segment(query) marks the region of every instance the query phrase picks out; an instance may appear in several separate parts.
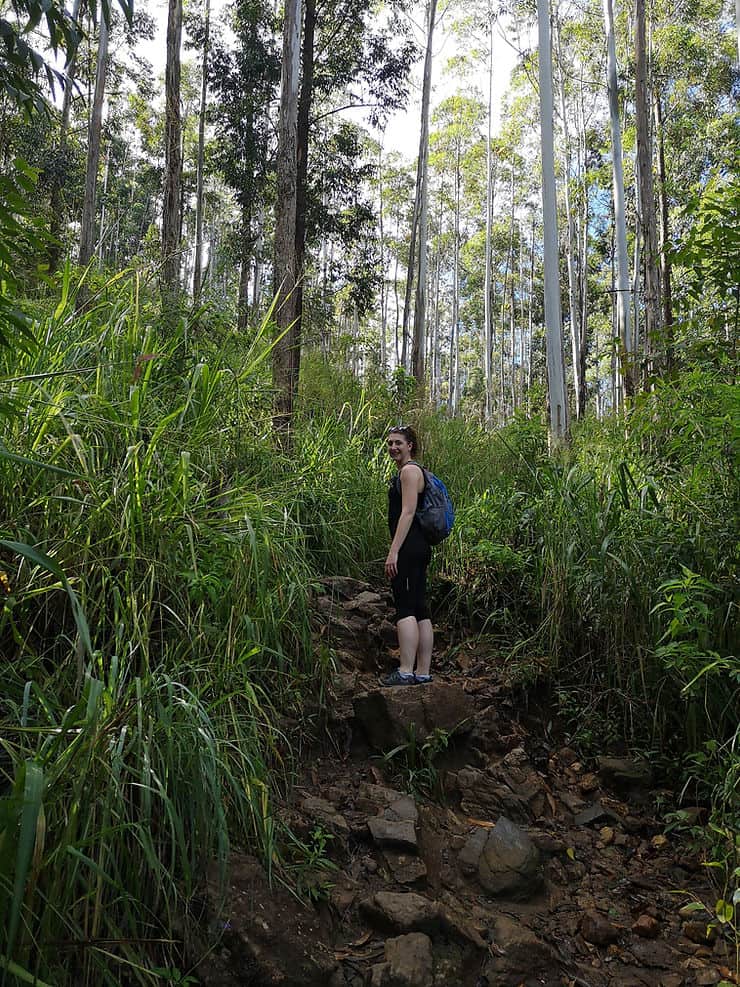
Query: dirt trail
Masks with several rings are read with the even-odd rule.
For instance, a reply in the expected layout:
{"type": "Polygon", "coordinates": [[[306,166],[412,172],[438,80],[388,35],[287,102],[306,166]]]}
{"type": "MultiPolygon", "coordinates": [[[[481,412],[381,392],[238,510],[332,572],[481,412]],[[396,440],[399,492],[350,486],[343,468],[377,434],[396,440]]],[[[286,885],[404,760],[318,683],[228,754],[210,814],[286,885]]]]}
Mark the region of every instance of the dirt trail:
{"type": "Polygon", "coordinates": [[[331,858],[332,870],[304,868],[298,876],[314,904],[303,905],[280,885],[270,888],[262,868],[252,857],[233,855],[227,904],[228,921],[221,945],[196,971],[205,986],[282,984],[286,987],[536,987],[675,987],[739,983],[734,944],[709,926],[711,916],[691,903],[715,900],[700,860],[675,836],[666,837],[654,813],[655,795],[650,765],[627,759],[600,758],[583,763],[576,751],[551,739],[548,708],[536,709],[530,696],[508,683],[504,669],[472,643],[455,649],[454,656],[436,665],[434,681],[427,685],[380,690],[377,673],[392,667],[393,628],[385,620],[391,606],[385,595],[351,579],[334,579],[318,602],[317,638],[335,649],[339,662],[329,722],[306,751],[293,805],[284,809],[294,830],[317,854],[331,858]]]}

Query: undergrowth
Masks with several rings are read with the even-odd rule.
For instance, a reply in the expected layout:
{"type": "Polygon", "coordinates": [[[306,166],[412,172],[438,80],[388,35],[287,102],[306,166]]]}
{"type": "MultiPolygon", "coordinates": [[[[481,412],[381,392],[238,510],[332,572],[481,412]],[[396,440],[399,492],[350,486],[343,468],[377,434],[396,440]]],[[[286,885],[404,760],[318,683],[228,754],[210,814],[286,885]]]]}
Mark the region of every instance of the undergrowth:
{"type": "MultiPolygon", "coordinates": [[[[737,397],[716,373],[696,370],[656,385],[621,422],[589,422],[576,429],[570,449],[550,457],[543,423],[520,418],[496,432],[417,407],[406,380],[357,379],[312,355],[304,361],[291,453],[282,452],[271,433],[270,320],[243,338],[216,322],[204,333],[202,312],[175,337],[160,332],[150,291],[135,273],[101,283],[78,312],[73,278],[65,272],[57,306],[36,325],[37,347],[0,352],[0,549],[2,684],[0,691],[0,953],[7,983],[157,983],[156,969],[181,970],[188,957],[188,926],[205,872],[224,863],[234,840],[257,851],[269,869],[293,883],[323,856],[321,834],[303,848],[281,828],[273,806],[291,782],[291,749],[280,723],[302,721],[307,700],[321,699],[332,664],[329,652],[314,653],[310,599],[320,577],[338,573],[380,580],[387,545],[385,433],[390,425],[409,420],[420,427],[423,462],[445,479],[457,507],[457,523],[433,563],[434,593],[450,627],[507,645],[520,672],[531,654],[539,677],[549,678],[573,729],[595,746],[619,744],[680,764],[687,791],[715,808],[713,824],[730,830],[737,825],[739,682],[736,637],[737,397]]],[[[437,750],[410,740],[392,756],[413,788],[433,792],[437,750]]],[[[320,897],[326,880],[302,882],[320,897]]]]}

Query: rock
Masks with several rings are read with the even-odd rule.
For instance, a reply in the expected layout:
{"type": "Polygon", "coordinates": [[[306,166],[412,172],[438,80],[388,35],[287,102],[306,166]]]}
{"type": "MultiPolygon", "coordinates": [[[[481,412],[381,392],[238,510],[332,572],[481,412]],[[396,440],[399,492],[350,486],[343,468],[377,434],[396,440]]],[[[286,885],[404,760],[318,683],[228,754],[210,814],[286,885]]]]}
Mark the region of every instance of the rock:
{"type": "Polygon", "coordinates": [[[225,889],[221,884],[219,869],[215,864],[210,868],[206,881],[206,908],[225,928],[219,950],[205,953],[195,972],[202,987],[238,987],[245,983],[279,984],[283,987],[326,987],[337,967],[332,950],[325,941],[318,916],[314,909],[303,905],[276,882],[272,887],[258,859],[245,854],[232,853],[229,862],[228,881],[225,889]]]}
{"type": "Polygon", "coordinates": [[[401,795],[400,798],[394,800],[383,810],[382,814],[385,819],[395,821],[409,821],[415,824],[418,822],[419,815],[414,799],[408,795],[401,795]]]}
{"type": "Polygon", "coordinates": [[[385,956],[388,966],[388,979],[382,983],[385,987],[433,987],[433,961],[432,944],[428,937],[422,933],[415,932],[386,940],[385,947],[385,956]]]}
{"type": "Polygon", "coordinates": [[[566,850],[566,845],[562,838],[553,833],[532,829],[529,833],[531,839],[540,852],[549,856],[553,856],[561,853],[566,850]]]}
{"type": "Polygon", "coordinates": [[[653,939],[658,936],[660,929],[660,925],[656,918],[643,913],[637,919],[632,926],[633,933],[645,939],[653,939]]]}
{"type": "Polygon", "coordinates": [[[719,983],[722,979],[720,971],[712,967],[710,967],[702,971],[698,971],[695,977],[695,981],[698,987],[711,987],[711,986],[719,983]]]}
{"type": "Polygon", "coordinates": [[[323,799],[311,796],[304,799],[301,806],[303,810],[313,820],[320,823],[337,835],[348,835],[349,827],[345,818],[335,808],[331,803],[323,799]]]}
{"type": "Polygon", "coordinates": [[[372,965],[371,974],[370,987],[385,987],[389,984],[390,966],[387,962],[372,965]]]}
{"type": "Polygon", "coordinates": [[[692,942],[702,945],[708,945],[714,943],[718,936],[718,932],[716,927],[704,921],[688,921],[683,924],[682,929],[682,934],[692,942]]]}
{"type": "Polygon", "coordinates": [[[597,757],[599,774],[605,783],[612,785],[619,790],[627,793],[650,788],[653,782],[652,769],[647,761],[637,759],[602,757],[597,757]]]}
{"type": "Polygon", "coordinates": [[[581,826],[588,825],[593,822],[598,821],[607,817],[607,813],[601,803],[595,802],[585,808],[576,814],[574,818],[575,824],[581,826]]]}
{"type": "Polygon", "coordinates": [[[697,915],[697,913],[709,914],[706,908],[702,904],[697,909],[698,902],[691,902],[678,909],[678,913],[680,917],[688,919],[697,915]]]}
{"type": "Polygon", "coordinates": [[[588,772],[580,779],[579,786],[582,793],[587,794],[597,789],[598,787],[598,780],[595,774],[588,772]]]}
{"type": "Polygon", "coordinates": [[[383,597],[379,593],[369,590],[363,590],[348,601],[345,605],[346,611],[359,611],[363,612],[372,611],[379,605],[384,605],[383,597]]]}
{"type": "Polygon", "coordinates": [[[534,978],[533,982],[550,984],[561,983],[556,973],[559,965],[555,954],[551,947],[537,937],[531,929],[510,917],[502,915],[496,917],[493,932],[494,949],[488,958],[483,971],[482,982],[497,987],[516,987],[523,982],[524,978],[534,978]]]}
{"type": "Polygon", "coordinates": [[[472,876],[477,874],[480,858],[488,837],[488,830],[482,827],[476,827],[468,838],[464,846],[458,855],[458,863],[462,872],[467,876],[472,876]]]}
{"type": "Polygon", "coordinates": [[[615,842],[615,833],[614,829],[608,826],[604,826],[599,831],[599,836],[600,840],[604,846],[609,846],[615,842]]]}
{"type": "Polygon", "coordinates": [[[457,772],[456,781],[461,794],[460,806],[463,812],[471,818],[488,821],[493,820],[504,814],[520,823],[529,823],[532,814],[529,810],[526,800],[521,795],[514,793],[508,784],[495,778],[491,774],[468,766],[457,772]]]}
{"type": "Polygon", "coordinates": [[[458,857],[462,870],[470,872],[477,855],[477,878],[482,887],[493,897],[505,896],[514,900],[527,900],[541,885],[540,855],[535,845],[526,833],[505,817],[501,817],[494,828],[488,831],[480,829],[474,831],[458,857]]]}
{"type": "Polygon", "coordinates": [[[353,702],[355,717],[371,746],[379,750],[386,750],[407,743],[411,724],[415,730],[417,741],[424,741],[435,728],[450,732],[468,720],[473,710],[473,700],[459,686],[437,681],[433,681],[422,688],[393,688],[376,690],[356,696],[353,702]]]}
{"type": "Polygon", "coordinates": [[[399,883],[405,885],[415,884],[425,879],[427,875],[427,869],[423,860],[416,856],[411,856],[404,853],[398,853],[386,847],[383,854],[386,862],[395,880],[399,883]]]}
{"type": "Polygon", "coordinates": [[[375,843],[381,847],[393,847],[398,849],[416,851],[418,846],[415,826],[411,820],[391,820],[380,817],[371,817],[367,822],[367,826],[375,843]]]}
{"type": "Polygon", "coordinates": [[[616,941],[619,937],[619,931],[603,916],[595,910],[589,910],[581,917],[580,928],[581,934],[586,941],[598,946],[606,946],[616,941]]]}
{"type": "Polygon", "coordinates": [[[442,924],[442,911],[438,903],[413,892],[401,892],[379,891],[370,899],[363,901],[360,905],[360,911],[375,927],[383,931],[401,933],[422,932],[432,935],[440,929],[442,924]]]}

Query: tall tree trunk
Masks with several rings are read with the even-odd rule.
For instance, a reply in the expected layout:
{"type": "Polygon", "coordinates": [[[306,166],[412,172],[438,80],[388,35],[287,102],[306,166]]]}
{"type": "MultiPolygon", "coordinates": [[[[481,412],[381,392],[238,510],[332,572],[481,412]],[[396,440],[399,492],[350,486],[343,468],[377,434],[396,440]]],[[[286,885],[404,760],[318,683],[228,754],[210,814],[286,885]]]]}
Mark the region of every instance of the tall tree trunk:
{"type": "Polygon", "coordinates": [[[311,106],[313,97],[314,63],[314,43],[316,23],[316,0],[303,0],[304,12],[302,59],[302,73],[298,109],[296,145],[296,205],[295,258],[296,274],[294,327],[291,331],[291,372],[293,395],[297,394],[300,371],[302,336],[303,290],[306,235],[307,185],[311,106]]]}
{"type": "Polygon", "coordinates": [[[578,276],[577,267],[577,238],[571,198],[571,163],[570,140],[559,22],[555,17],[555,34],[557,47],[559,68],[558,76],[561,114],[563,129],[563,143],[564,177],[563,186],[566,215],[566,231],[569,311],[570,321],[575,415],[577,419],[582,418],[585,410],[583,403],[584,389],[581,373],[582,372],[580,310],[577,287],[578,276]]]}
{"type": "Polygon", "coordinates": [[[658,184],[659,192],[661,245],[660,243],[661,278],[663,312],[663,326],[666,337],[666,345],[665,364],[668,371],[672,369],[674,361],[674,327],[673,323],[671,263],[668,247],[669,241],[669,213],[665,159],[662,111],[660,94],[656,87],[654,94],[654,112],[657,143],[658,184]]]}
{"type": "MultiPolygon", "coordinates": [[[[64,214],[62,179],[57,173],[52,179],[50,198],[50,240],[48,252],[49,269],[52,274],[58,269],[62,251],[61,236],[64,214]]],[[[67,150],[67,140],[72,99],[77,68],[77,54],[75,53],[67,67],[60,121],[58,144],[58,152],[60,164],[64,162],[67,150]]],[[[81,0],[74,0],[71,13],[73,21],[77,22],[80,12],[81,0]]]]}
{"type": "Polygon", "coordinates": [[[538,0],[540,117],[543,179],[542,190],[544,236],[545,315],[550,431],[553,442],[559,443],[567,437],[569,425],[562,343],[562,321],[560,291],[556,192],[554,160],[552,74],[550,22],[548,0],[538,0]]]}
{"type": "Polygon", "coordinates": [[[182,128],[180,103],[182,12],[182,0],[169,0],[166,48],[167,57],[165,75],[165,165],[162,228],[162,298],[165,317],[173,324],[176,311],[179,293],[182,166],[181,144],[182,128]]]}
{"type": "Polygon", "coordinates": [[[92,258],[94,247],[96,208],[97,176],[99,166],[103,103],[105,93],[108,53],[108,24],[101,10],[100,20],[95,85],[89,124],[85,185],[80,238],[79,263],[81,267],[87,266],[92,258]]]}
{"type": "Polygon", "coordinates": [[[414,213],[410,246],[403,325],[404,350],[410,317],[410,301],[416,273],[416,296],[414,312],[414,330],[412,346],[412,371],[419,385],[423,385],[423,343],[426,315],[426,235],[428,180],[429,115],[431,94],[432,62],[432,44],[436,16],[437,0],[427,0],[427,41],[423,77],[419,150],[417,168],[414,213]],[[418,252],[416,245],[418,227],[418,252]],[[418,253],[418,275],[416,259],[418,253]]]}
{"type": "Polygon", "coordinates": [[[380,366],[382,373],[387,369],[387,341],[386,337],[387,327],[387,290],[385,252],[384,222],[383,215],[384,208],[383,185],[382,144],[378,145],[378,181],[379,197],[378,212],[379,234],[380,264],[380,366]]]}
{"type": "Polygon", "coordinates": [[[643,246],[644,288],[644,341],[648,378],[654,371],[654,361],[662,320],[660,273],[657,245],[655,205],[652,164],[652,143],[650,131],[650,98],[648,90],[648,62],[646,32],[645,0],[635,0],[635,105],[640,225],[643,246]]]}
{"type": "Polygon", "coordinates": [[[634,351],[631,318],[631,297],[628,259],[621,130],[619,112],[616,49],[614,30],[612,0],[604,0],[604,11],[607,48],[607,82],[610,119],[612,152],[616,282],[616,334],[620,342],[621,353],[619,362],[627,396],[634,394],[634,351]]]}
{"type": "Polygon", "coordinates": [[[210,34],[210,0],[205,0],[204,25],[204,36],[202,58],[202,72],[198,129],[198,140],[196,178],[196,214],[195,249],[193,283],[193,296],[196,301],[199,297],[202,285],[203,215],[204,201],[204,168],[205,126],[207,91],[207,80],[210,34]]]}
{"type": "Polygon", "coordinates": [[[273,381],[275,389],[274,427],[285,436],[289,431],[295,395],[294,386],[292,349],[295,345],[295,325],[298,314],[296,292],[298,273],[296,248],[297,170],[297,138],[302,0],[288,0],[285,6],[283,37],[283,52],[276,169],[276,194],[274,250],[274,291],[277,300],[275,318],[278,338],[273,349],[273,381]]]}
{"type": "Polygon", "coordinates": [[[483,348],[484,352],[485,416],[486,423],[490,423],[493,415],[492,321],[491,298],[491,286],[492,268],[491,246],[493,207],[492,129],[493,77],[493,35],[494,17],[489,10],[489,56],[488,79],[487,135],[486,152],[486,213],[485,246],[484,307],[483,348]]]}
{"type": "Polygon", "coordinates": [[[252,199],[243,198],[241,206],[240,271],[239,275],[237,325],[240,332],[244,332],[248,326],[250,305],[249,298],[249,286],[252,273],[253,245],[251,234],[252,224],[252,199]]]}

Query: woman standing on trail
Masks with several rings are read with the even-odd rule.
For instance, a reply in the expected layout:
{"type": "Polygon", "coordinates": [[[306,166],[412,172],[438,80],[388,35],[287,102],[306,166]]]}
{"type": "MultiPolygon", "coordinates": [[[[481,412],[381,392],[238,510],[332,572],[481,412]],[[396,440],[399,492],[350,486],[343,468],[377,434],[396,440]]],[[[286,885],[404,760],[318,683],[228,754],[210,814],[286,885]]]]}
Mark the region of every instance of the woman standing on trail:
{"type": "Polygon", "coordinates": [[[398,471],[389,488],[388,521],[392,541],[385,563],[385,575],[390,579],[396,611],[396,619],[400,656],[400,667],[380,681],[383,686],[412,685],[431,681],[430,668],[433,645],[433,628],[426,600],[426,573],[431,557],[431,548],[421,529],[415,513],[425,490],[425,477],[422,468],[412,460],[418,449],[418,439],[412,427],[399,425],[389,430],[387,441],[388,452],[398,471]]]}

